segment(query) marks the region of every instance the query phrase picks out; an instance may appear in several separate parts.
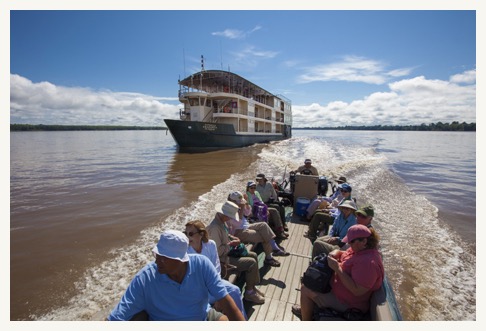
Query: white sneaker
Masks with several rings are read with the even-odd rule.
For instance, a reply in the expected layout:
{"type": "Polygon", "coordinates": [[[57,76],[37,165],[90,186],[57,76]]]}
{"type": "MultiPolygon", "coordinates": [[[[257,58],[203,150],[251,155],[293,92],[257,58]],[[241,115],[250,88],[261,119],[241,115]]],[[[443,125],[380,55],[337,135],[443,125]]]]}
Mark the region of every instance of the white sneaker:
{"type": "Polygon", "coordinates": [[[252,302],[256,304],[261,304],[265,303],[265,299],[259,294],[258,295],[257,291],[252,291],[254,292],[250,294],[246,291],[245,290],[244,299],[251,302],[252,302]]]}

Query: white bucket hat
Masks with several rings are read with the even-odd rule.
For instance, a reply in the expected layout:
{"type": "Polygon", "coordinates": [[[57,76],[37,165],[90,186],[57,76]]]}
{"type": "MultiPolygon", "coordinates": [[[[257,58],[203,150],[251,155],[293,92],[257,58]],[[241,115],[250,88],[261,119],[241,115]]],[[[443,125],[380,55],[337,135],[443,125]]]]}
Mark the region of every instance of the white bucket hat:
{"type": "Polygon", "coordinates": [[[239,209],[238,205],[233,202],[229,201],[227,201],[223,203],[219,203],[215,206],[215,210],[219,213],[221,213],[229,217],[238,221],[239,221],[239,215],[238,213],[239,209]]]}
{"type": "Polygon", "coordinates": [[[182,232],[174,230],[167,230],[162,233],[158,242],[154,247],[152,251],[156,254],[172,259],[178,260],[182,262],[188,261],[189,259],[187,252],[188,247],[189,243],[187,236],[182,233],[182,232]]]}

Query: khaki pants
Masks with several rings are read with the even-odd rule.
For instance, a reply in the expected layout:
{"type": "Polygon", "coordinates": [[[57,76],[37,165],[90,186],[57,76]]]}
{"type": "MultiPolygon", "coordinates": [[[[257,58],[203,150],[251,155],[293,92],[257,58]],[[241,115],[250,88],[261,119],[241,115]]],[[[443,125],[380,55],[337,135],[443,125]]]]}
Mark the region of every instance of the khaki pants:
{"type": "Polygon", "coordinates": [[[263,222],[258,222],[250,224],[248,229],[235,231],[235,236],[239,238],[242,242],[247,243],[262,243],[263,249],[267,256],[273,252],[272,247],[270,243],[273,238],[275,238],[275,233],[271,229],[267,223],[263,222]]]}
{"type": "Polygon", "coordinates": [[[249,255],[245,257],[229,257],[230,264],[236,266],[238,272],[246,272],[245,279],[246,277],[246,283],[247,287],[253,288],[257,284],[260,282],[259,268],[258,263],[258,257],[256,253],[252,251],[248,251],[249,255]]]}
{"type": "Polygon", "coordinates": [[[321,253],[325,253],[328,254],[334,250],[336,249],[340,249],[341,248],[337,245],[333,245],[326,242],[324,241],[330,238],[329,236],[325,236],[323,237],[319,237],[313,244],[312,255],[312,259],[321,253]]]}

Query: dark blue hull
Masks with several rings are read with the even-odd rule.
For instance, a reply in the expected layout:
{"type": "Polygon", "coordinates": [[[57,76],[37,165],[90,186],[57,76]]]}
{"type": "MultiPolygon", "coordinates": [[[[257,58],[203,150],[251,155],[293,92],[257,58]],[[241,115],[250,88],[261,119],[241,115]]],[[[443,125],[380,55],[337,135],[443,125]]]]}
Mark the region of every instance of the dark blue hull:
{"type": "Polygon", "coordinates": [[[165,122],[171,134],[178,145],[180,150],[187,151],[200,151],[225,149],[249,146],[258,143],[267,143],[271,141],[275,141],[287,139],[291,137],[291,130],[289,126],[284,130],[285,134],[237,134],[234,129],[233,125],[229,124],[220,124],[204,122],[174,120],[164,119],[165,122]]]}

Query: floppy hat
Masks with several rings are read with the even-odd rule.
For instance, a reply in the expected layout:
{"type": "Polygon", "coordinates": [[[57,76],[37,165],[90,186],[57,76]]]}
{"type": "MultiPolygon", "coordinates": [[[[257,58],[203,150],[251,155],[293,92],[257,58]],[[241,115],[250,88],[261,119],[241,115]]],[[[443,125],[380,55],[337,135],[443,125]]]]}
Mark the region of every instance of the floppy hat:
{"type": "Polygon", "coordinates": [[[348,243],[358,238],[366,238],[370,236],[371,235],[371,231],[366,226],[359,224],[350,227],[347,232],[346,236],[342,239],[342,242],[348,243]]]}
{"type": "Polygon", "coordinates": [[[304,163],[306,164],[309,163],[309,164],[312,163],[311,159],[305,159],[304,163]]]}
{"type": "Polygon", "coordinates": [[[174,230],[168,230],[161,233],[158,243],[154,247],[152,251],[157,254],[168,258],[178,260],[182,262],[188,261],[189,259],[187,252],[188,247],[189,243],[187,236],[182,233],[182,232],[174,230]]]}
{"type": "Polygon", "coordinates": [[[344,190],[348,192],[352,192],[352,188],[349,184],[345,183],[341,184],[339,184],[338,187],[339,188],[344,190]]]}
{"type": "Polygon", "coordinates": [[[346,183],[347,181],[346,177],[342,176],[340,176],[337,180],[337,182],[343,184],[341,183],[346,183]]]}
{"type": "Polygon", "coordinates": [[[355,211],[357,210],[356,204],[351,200],[344,200],[344,201],[340,203],[337,207],[339,208],[340,207],[349,208],[355,211]]]}
{"type": "Polygon", "coordinates": [[[358,209],[355,213],[358,214],[358,213],[367,217],[374,217],[374,209],[372,205],[370,204],[365,206],[364,206],[358,209]]]}
{"type": "Polygon", "coordinates": [[[242,193],[238,191],[235,191],[231,193],[230,192],[229,199],[233,201],[237,204],[245,204],[248,202],[243,198],[243,194],[242,193]]]}
{"type": "Polygon", "coordinates": [[[238,221],[239,221],[239,215],[238,213],[239,209],[238,205],[233,202],[229,201],[227,201],[223,203],[219,203],[215,206],[215,210],[219,213],[221,213],[229,217],[238,221]]]}

